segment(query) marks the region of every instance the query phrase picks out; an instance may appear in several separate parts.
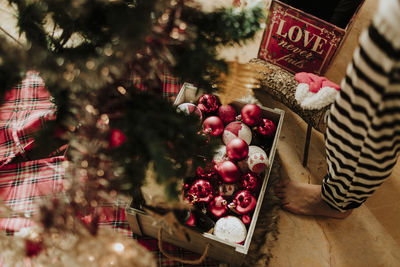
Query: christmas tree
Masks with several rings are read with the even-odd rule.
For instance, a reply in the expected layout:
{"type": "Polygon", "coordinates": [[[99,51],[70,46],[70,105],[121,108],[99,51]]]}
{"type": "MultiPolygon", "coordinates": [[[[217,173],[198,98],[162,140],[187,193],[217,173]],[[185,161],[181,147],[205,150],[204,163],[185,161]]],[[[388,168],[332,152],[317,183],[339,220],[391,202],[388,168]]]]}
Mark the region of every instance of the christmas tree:
{"type": "MultiPolygon", "coordinates": [[[[218,57],[217,49],[222,46],[240,44],[253,37],[264,22],[263,7],[257,4],[242,8],[228,7],[206,12],[195,1],[181,0],[7,0],[17,12],[19,33],[27,38],[26,44],[18,46],[5,37],[0,37],[0,87],[2,97],[20,81],[28,71],[33,70],[42,78],[51,95],[57,110],[55,119],[47,122],[45,128],[35,135],[36,148],[28,152],[30,159],[39,159],[60,146],[68,146],[64,177],[68,183],[63,198],[54,199],[41,208],[41,222],[45,229],[61,229],[66,233],[74,228],[75,235],[86,238],[100,236],[96,223],[96,216],[91,213],[101,202],[120,194],[138,197],[147,172],[151,169],[157,182],[164,185],[170,199],[176,198],[180,179],[191,171],[191,166],[200,166],[213,152],[213,146],[204,147],[206,137],[198,134],[198,118],[177,113],[169,100],[160,95],[165,76],[172,75],[183,81],[190,81],[208,93],[218,88],[218,77],[228,70],[226,61],[218,57]],[[84,218],[88,215],[92,216],[90,222],[82,223],[88,234],[78,234],[76,223],[68,223],[71,218],[84,218]]],[[[76,260],[76,264],[83,264],[85,260],[76,260]]],[[[70,257],[79,258],[71,253],[70,257]]]]}

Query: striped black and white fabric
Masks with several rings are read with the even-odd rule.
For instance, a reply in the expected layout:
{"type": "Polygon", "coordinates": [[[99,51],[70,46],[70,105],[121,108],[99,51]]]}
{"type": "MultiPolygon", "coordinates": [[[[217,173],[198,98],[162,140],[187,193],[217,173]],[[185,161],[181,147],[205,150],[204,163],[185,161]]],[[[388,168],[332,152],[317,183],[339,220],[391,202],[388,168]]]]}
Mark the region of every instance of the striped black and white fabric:
{"type": "Polygon", "coordinates": [[[376,190],[391,173],[398,157],[400,144],[400,0],[381,0],[380,7],[371,24],[361,35],[359,47],[355,51],[352,62],[347,69],[346,77],[342,82],[342,88],[331,108],[326,135],[326,149],[328,168],[328,173],[323,182],[322,189],[322,198],[334,209],[342,211],[358,207],[376,190]]]}

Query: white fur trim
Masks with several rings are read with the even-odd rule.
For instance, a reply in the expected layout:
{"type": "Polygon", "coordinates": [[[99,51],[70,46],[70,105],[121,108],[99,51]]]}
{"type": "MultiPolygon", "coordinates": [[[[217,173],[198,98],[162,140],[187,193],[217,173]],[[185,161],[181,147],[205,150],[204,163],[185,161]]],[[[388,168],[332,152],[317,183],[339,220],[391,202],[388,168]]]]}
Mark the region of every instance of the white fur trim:
{"type": "Polygon", "coordinates": [[[301,82],[297,87],[295,95],[295,98],[299,104],[303,109],[311,110],[316,109],[320,109],[334,102],[337,94],[339,91],[331,87],[324,87],[320,89],[317,93],[313,93],[309,91],[309,85],[301,82]]]}

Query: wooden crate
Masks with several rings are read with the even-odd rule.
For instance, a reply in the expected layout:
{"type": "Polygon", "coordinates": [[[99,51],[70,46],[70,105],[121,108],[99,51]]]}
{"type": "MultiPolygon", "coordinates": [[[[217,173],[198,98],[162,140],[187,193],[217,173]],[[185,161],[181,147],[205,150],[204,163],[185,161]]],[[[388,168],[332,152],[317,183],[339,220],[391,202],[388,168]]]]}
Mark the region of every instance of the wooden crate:
{"type": "Polygon", "coordinates": [[[310,72],[322,75],[325,73],[333,58],[336,52],[342,44],[352,24],[354,18],[358,11],[358,8],[345,29],[336,26],[309,14],[277,0],[272,0],[269,10],[269,19],[258,53],[258,57],[283,68],[293,73],[302,72],[310,72]]]}
{"type": "MultiPolygon", "coordinates": [[[[228,263],[233,266],[240,266],[244,261],[249,249],[265,193],[268,183],[270,173],[272,166],[283,121],[284,115],[284,111],[279,109],[272,109],[265,107],[261,107],[263,116],[273,121],[276,126],[276,132],[269,155],[270,165],[265,174],[257,201],[257,203],[247,235],[244,244],[237,244],[225,241],[209,233],[200,233],[192,231],[188,231],[189,241],[175,235],[171,235],[164,231],[162,240],[175,245],[192,251],[197,253],[202,254],[207,244],[211,245],[209,250],[207,256],[222,262],[228,263]]],[[[133,208],[134,204],[126,208],[127,219],[133,232],[138,235],[143,235],[158,238],[159,226],[155,224],[154,218],[150,216],[140,209],[133,208]]],[[[197,88],[190,84],[185,83],[180,91],[174,104],[177,105],[188,102],[194,102],[198,99],[199,95],[197,88]]],[[[242,102],[234,102],[233,104],[238,110],[247,103],[242,102]]]]}

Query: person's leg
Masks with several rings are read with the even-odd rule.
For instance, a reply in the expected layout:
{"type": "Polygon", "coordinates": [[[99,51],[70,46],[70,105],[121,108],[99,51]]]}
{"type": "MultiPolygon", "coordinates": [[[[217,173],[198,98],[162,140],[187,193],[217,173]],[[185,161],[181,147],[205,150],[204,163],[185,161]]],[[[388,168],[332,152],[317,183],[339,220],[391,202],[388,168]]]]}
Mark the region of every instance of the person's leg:
{"type": "Polygon", "coordinates": [[[316,185],[303,183],[292,181],[286,181],[275,185],[274,189],[276,197],[281,198],[282,208],[295,214],[304,215],[315,215],[328,217],[342,219],[346,218],[347,216],[351,214],[351,210],[344,212],[340,212],[329,207],[326,202],[322,199],[321,194],[321,185],[316,185]]]}
{"type": "Polygon", "coordinates": [[[337,218],[347,217],[349,210],[359,207],[377,189],[390,174],[397,160],[400,144],[400,110],[398,104],[400,100],[400,75],[393,75],[399,73],[400,59],[400,29],[398,25],[400,18],[400,3],[396,0],[386,0],[385,5],[381,5],[378,13],[370,27],[361,36],[360,45],[355,51],[352,63],[348,67],[345,78],[342,83],[341,90],[335,102],[331,107],[325,139],[328,170],[321,186],[305,184],[295,182],[281,183],[276,186],[276,196],[282,200],[282,207],[293,213],[308,215],[320,215],[337,218]]]}

